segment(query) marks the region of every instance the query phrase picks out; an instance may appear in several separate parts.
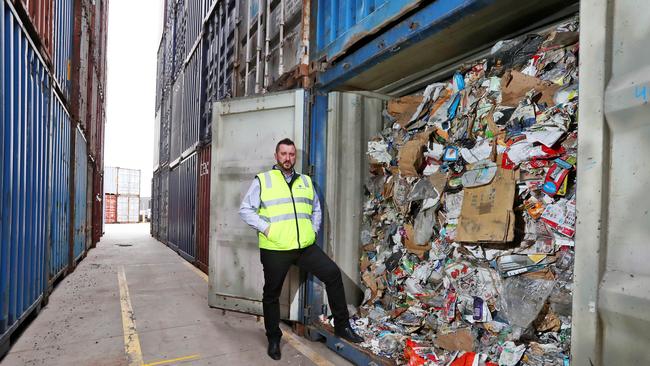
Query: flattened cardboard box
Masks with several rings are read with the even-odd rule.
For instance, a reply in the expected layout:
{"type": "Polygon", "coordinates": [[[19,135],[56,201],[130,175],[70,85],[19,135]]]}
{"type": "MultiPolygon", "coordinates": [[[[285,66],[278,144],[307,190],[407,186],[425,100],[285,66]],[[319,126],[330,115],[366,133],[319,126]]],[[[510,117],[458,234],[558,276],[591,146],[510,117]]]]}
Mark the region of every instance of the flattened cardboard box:
{"type": "Polygon", "coordinates": [[[492,183],[479,187],[465,189],[463,202],[457,230],[456,240],[460,242],[467,242],[500,243],[512,241],[514,237],[515,216],[513,210],[516,186],[515,187],[514,170],[499,169],[492,183]]]}

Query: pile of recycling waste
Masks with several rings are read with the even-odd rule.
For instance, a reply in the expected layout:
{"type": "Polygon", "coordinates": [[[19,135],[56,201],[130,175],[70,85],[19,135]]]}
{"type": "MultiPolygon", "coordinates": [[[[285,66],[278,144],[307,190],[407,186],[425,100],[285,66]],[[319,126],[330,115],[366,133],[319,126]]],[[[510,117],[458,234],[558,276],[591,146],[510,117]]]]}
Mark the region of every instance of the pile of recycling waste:
{"type": "Polygon", "coordinates": [[[430,84],[423,93],[392,100],[384,111],[385,129],[368,143],[371,176],[366,185],[366,199],[363,207],[361,277],[365,289],[363,302],[354,318],[354,329],[367,339],[361,346],[400,365],[565,365],[569,363],[571,340],[571,314],[574,248],[578,110],[578,20],[573,19],[545,32],[498,42],[487,58],[464,66],[447,82],[430,84]]]}

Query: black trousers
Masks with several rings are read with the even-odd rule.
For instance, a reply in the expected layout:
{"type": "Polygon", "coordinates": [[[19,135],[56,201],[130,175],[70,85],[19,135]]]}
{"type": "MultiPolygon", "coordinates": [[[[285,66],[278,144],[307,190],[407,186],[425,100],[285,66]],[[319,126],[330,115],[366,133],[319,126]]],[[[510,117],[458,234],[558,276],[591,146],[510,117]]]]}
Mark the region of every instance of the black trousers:
{"type": "Polygon", "coordinates": [[[279,327],[280,315],[279,299],[285,278],[291,265],[295,264],[302,270],[312,274],[325,284],[329,302],[334,318],[335,328],[339,330],[349,326],[349,318],[340,268],[314,243],[306,248],[287,251],[279,251],[260,249],[260,257],[264,272],[263,303],[263,310],[266,333],[268,340],[278,340],[283,336],[279,327]]]}

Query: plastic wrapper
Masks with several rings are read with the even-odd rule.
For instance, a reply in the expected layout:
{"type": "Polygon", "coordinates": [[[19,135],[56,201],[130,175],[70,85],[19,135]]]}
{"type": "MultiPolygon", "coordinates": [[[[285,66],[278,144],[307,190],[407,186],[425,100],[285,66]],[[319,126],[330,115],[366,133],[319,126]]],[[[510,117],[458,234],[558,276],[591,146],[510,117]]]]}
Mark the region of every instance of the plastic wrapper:
{"type": "Polygon", "coordinates": [[[506,313],[509,323],[526,329],[537,317],[552,290],[554,285],[554,281],[543,279],[532,279],[525,276],[516,276],[508,278],[505,282],[503,290],[503,296],[506,313]]]}

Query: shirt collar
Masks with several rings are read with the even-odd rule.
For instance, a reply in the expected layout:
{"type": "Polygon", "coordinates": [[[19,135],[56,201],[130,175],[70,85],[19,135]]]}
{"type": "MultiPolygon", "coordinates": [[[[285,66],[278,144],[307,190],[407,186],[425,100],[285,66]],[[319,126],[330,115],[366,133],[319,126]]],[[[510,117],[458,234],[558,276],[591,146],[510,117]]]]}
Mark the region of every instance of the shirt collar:
{"type": "Polygon", "coordinates": [[[284,179],[289,179],[293,177],[296,174],[295,169],[292,169],[289,175],[285,175],[285,174],[277,165],[273,165],[273,169],[276,170],[280,170],[283,175],[286,178],[284,179]]]}

